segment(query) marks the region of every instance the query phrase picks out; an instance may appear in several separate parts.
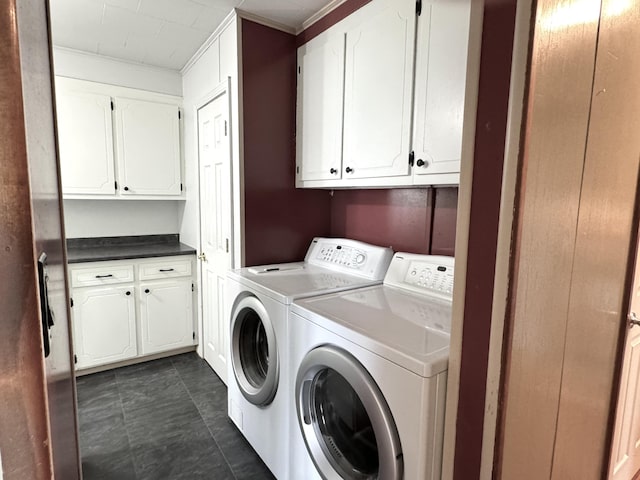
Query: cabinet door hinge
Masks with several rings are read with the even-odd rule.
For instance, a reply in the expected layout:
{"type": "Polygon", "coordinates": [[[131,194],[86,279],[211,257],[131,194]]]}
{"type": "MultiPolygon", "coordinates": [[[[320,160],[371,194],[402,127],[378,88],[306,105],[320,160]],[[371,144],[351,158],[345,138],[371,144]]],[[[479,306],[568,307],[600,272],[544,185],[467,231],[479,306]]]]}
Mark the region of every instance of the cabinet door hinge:
{"type": "Polygon", "coordinates": [[[224,239],[226,240],[226,253],[229,253],[229,240],[228,238],[224,239]]]}
{"type": "Polygon", "coordinates": [[[298,74],[301,74],[301,68],[302,67],[298,66],[298,74]]]}
{"type": "Polygon", "coordinates": [[[416,0],[416,13],[419,17],[421,15],[422,9],[422,0],[416,0]]]}
{"type": "Polygon", "coordinates": [[[181,119],[181,112],[182,111],[178,110],[178,118],[181,119]]]}
{"type": "Polygon", "coordinates": [[[227,122],[225,119],[224,126],[224,135],[227,136],[228,134],[228,129],[227,122]]]}
{"type": "Polygon", "coordinates": [[[70,298],[70,307],[72,308],[74,307],[74,303],[73,298],[70,298]]]}
{"type": "Polygon", "coordinates": [[[183,191],[183,185],[181,182],[180,187],[180,191],[183,191]]]}
{"type": "Polygon", "coordinates": [[[196,338],[196,334],[194,331],[192,336],[193,340],[197,339],[196,338]]]}
{"type": "Polygon", "coordinates": [[[409,155],[409,164],[410,166],[414,166],[414,162],[415,156],[414,151],[411,151],[409,155]]]}
{"type": "Polygon", "coordinates": [[[192,292],[196,291],[195,290],[195,286],[193,282],[191,288],[192,292]]]}
{"type": "Polygon", "coordinates": [[[113,112],[114,109],[114,102],[112,101],[110,101],[110,107],[113,112]]]}
{"type": "Polygon", "coordinates": [[[78,362],[77,356],[78,355],[74,354],[74,364],[77,364],[78,362]]]}
{"type": "Polygon", "coordinates": [[[114,182],[115,190],[119,189],[118,188],[118,184],[117,181],[114,182]]]}

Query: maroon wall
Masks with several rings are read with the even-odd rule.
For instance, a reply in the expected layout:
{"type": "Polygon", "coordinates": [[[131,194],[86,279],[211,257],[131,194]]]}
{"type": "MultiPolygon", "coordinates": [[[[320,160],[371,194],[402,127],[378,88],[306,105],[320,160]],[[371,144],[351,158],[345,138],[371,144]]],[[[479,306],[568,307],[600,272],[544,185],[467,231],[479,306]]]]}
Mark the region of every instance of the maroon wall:
{"type": "Polygon", "coordinates": [[[334,192],[331,205],[331,236],[346,237],[378,245],[389,246],[396,251],[405,251],[414,253],[450,255],[454,253],[457,194],[457,188],[404,188],[398,189],[363,190],[342,190],[334,192]]]}
{"type": "Polygon", "coordinates": [[[454,466],[454,480],[479,478],[480,470],[488,358],[501,193],[502,173],[505,149],[511,66],[516,7],[516,0],[487,0],[484,10],[482,44],[475,139],[468,246],[467,270],[463,333],[454,466]]]}
{"type": "Polygon", "coordinates": [[[242,41],[245,217],[245,265],[252,265],[301,260],[313,236],[328,236],[330,228],[330,195],[328,191],[296,189],[294,171],[295,159],[296,37],[292,35],[242,19],[242,41]]]}

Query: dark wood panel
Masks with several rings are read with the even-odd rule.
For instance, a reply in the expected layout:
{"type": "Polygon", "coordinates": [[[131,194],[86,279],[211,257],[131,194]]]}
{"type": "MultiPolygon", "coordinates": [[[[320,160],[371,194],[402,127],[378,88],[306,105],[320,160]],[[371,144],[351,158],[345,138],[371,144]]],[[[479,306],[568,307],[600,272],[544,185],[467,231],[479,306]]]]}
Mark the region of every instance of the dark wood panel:
{"type": "Polygon", "coordinates": [[[30,197],[20,64],[15,0],[8,0],[0,4],[0,109],[3,119],[0,123],[0,240],[0,328],[0,380],[2,384],[0,391],[0,441],[5,480],[32,479],[50,479],[51,457],[48,442],[45,383],[42,361],[41,329],[37,311],[38,302],[31,220],[30,197]]]}
{"type": "Polygon", "coordinates": [[[45,359],[50,439],[55,478],[73,479],[80,478],[80,467],[75,408],[75,382],[71,349],[65,249],[60,197],[59,172],[57,161],[53,106],[52,79],[50,59],[48,13],[45,7],[47,3],[40,0],[19,0],[17,16],[20,40],[21,62],[28,163],[31,188],[31,200],[36,257],[45,251],[48,257],[49,297],[49,307],[54,312],[55,323],[50,330],[51,344],[51,354],[45,359]]]}
{"type": "Polygon", "coordinates": [[[632,240],[635,236],[634,219],[640,152],[640,96],[637,91],[640,72],[640,0],[623,4],[610,0],[604,0],[602,4],[592,96],[591,109],[579,211],[565,346],[562,384],[560,397],[552,474],[553,479],[600,479],[607,472],[610,435],[606,435],[609,425],[610,414],[615,408],[612,396],[621,327],[625,325],[631,286],[628,276],[633,268],[632,240]]]}
{"type": "MultiPolygon", "coordinates": [[[[598,23],[580,21],[563,23],[552,20],[559,10],[558,0],[542,0],[537,3],[532,43],[525,129],[519,190],[520,199],[516,216],[517,228],[507,324],[502,416],[498,446],[500,479],[551,479],[558,410],[562,385],[564,352],[583,167],[588,124],[598,23]]],[[[562,2],[565,9],[580,5],[577,1],[562,2]]]]}
{"type": "Polygon", "coordinates": [[[247,20],[242,20],[243,123],[244,145],[245,235],[245,264],[250,265],[301,260],[313,236],[325,236],[329,234],[330,222],[330,197],[328,191],[295,189],[295,115],[296,49],[294,36],[247,20]]]}

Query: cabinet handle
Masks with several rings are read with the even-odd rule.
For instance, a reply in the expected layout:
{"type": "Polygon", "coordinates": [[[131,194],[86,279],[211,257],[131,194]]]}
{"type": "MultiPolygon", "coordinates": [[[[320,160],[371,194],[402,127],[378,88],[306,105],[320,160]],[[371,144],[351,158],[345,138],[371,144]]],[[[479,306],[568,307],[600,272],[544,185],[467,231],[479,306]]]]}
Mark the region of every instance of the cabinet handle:
{"type": "Polygon", "coordinates": [[[126,185],[124,188],[125,191],[128,191],[129,189],[126,185]]]}
{"type": "Polygon", "coordinates": [[[172,268],[168,268],[170,269],[159,269],[159,272],[170,272],[175,270],[172,268]]]}
{"type": "Polygon", "coordinates": [[[417,166],[420,167],[427,165],[427,164],[424,160],[420,159],[418,159],[416,163],[417,166]]]}
{"type": "Polygon", "coordinates": [[[127,296],[130,296],[131,294],[130,290],[129,292],[128,290],[126,293],[127,296]]]}
{"type": "Polygon", "coordinates": [[[353,169],[349,167],[346,167],[345,171],[347,172],[345,173],[349,173],[353,172],[353,169]]]}
{"type": "Polygon", "coordinates": [[[333,168],[331,168],[330,171],[331,174],[335,174],[337,173],[337,169],[333,168]]]}
{"type": "Polygon", "coordinates": [[[96,275],[95,278],[109,278],[114,276],[112,274],[108,274],[106,275],[96,275]]]}
{"type": "Polygon", "coordinates": [[[150,290],[149,289],[145,289],[144,292],[148,294],[149,292],[150,294],[150,290]]]}

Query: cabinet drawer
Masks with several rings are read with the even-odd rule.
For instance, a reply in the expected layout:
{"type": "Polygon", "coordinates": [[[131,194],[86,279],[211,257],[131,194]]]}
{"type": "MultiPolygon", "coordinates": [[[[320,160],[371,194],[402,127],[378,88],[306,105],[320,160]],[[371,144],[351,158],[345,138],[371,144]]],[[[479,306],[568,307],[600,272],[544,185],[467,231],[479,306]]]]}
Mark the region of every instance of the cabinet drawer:
{"type": "Polygon", "coordinates": [[[72,287],[79,287],[103,285],[130,282],[134,282],[134,272],[133,265],[123,265],[119,266],[113,266],[95,267],[71,270],[72,283],[72,287]]]}
{"type": "Polygon", "coordinates": [[[192,271],[190,258],[180,260],[180,259],[147,264],[143,264],[139,266],[139,276],[140,280],[149,280],[169,278],[174,277],[191,276],[192,271]]]}

